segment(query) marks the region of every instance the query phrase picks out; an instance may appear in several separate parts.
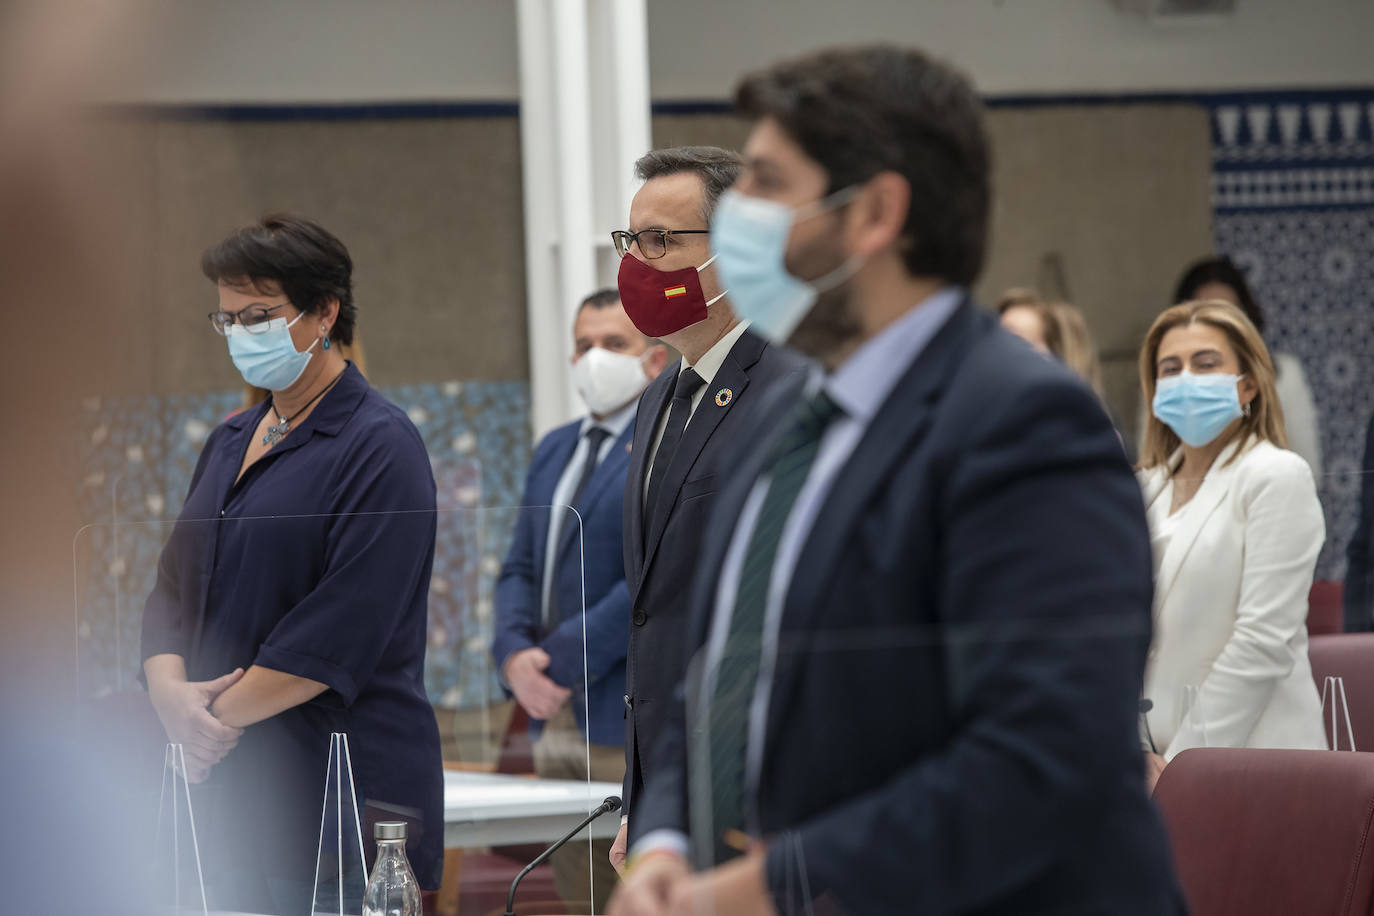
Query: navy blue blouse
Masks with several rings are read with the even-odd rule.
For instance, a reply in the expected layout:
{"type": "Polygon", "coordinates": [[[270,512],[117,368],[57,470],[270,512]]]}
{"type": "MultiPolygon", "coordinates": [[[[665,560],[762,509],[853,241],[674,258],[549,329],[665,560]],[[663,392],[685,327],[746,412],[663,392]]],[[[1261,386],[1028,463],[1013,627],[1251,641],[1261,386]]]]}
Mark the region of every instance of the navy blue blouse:
{"type": "MultiPolygon", "coordinates": [[[[404,412],[375,393],[352,364],[306,419],[235,481],[247,447],[268,404],[232,416],[212,433],[201,453],[184,508],[160,559],[158,581],[144,608],[142,657],[169,652],[184,657],[191,680],[207,680],[253,664],[324,683],[330,688],[317,698],[251,727],[200,789],[205,802],[197,808],[202,852],[229,882],[241,885],[263,875],[309,886],[313,875],[331,732],[347,732],[360,813],[369,820],[402,818],[410,822],[408,853],[422,887],[437,888],[442,864],[442,769],[436,720],[423,685],[428,590],[435,544],[435,483],[422,439],[404,412]]],[[[366,843],[372,848],[370,826],[364,825],[366,843]]]]}

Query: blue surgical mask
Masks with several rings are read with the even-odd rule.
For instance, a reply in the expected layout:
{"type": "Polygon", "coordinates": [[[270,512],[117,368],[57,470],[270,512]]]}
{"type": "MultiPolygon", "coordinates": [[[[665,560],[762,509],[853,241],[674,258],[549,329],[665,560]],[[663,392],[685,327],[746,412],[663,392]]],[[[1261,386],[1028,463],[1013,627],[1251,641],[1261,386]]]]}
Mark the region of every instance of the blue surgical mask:
{"type": "Polygon", "coordinates": [[[1171,428],[1182,441],[1193,447],[1202,447],[1215,440],[1230,423],[1243,415],[1238,393],[1238,382],[1242,376],[1221,373],[1193,374],[1185,370],[1181,374],[1157,380],[1152,407],[1154,416],[1171,428]]]}
{"type": "Polygon", "coordinates": [[[319,338],[304,351],[296,350],[289,330],[304,314],[289,322],[285,318],[271,319],[262,331],[250,332],[239,324],[229,325],[226,335],[230,355],[235,366],[249,385],[273,391],[281,391],[291,386],[302,374],[313,355],[312,351],[319,338]]]}
{"type": "Polygon", "coordinates": [[[785,205],[727,190],[720,198],[711,223],[710,241],[722,285],[728,292],[738,316],[750,322],[755,331],[776,342],[785,342],[814,305],[818,295],[844,282],[857,271],[863,259],[855,257],[818,280],[806,282],[788,273],[784,263],[787,246],[794,224],[848,202],[856,191],[847,187],[815,203],[794,210],[785,205]]]}

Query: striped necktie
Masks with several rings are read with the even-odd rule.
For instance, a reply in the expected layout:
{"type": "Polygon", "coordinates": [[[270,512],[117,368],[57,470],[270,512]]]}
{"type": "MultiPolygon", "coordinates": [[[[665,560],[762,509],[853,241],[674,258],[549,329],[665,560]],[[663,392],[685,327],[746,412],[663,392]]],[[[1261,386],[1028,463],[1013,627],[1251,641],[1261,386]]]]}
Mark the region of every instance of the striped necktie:
{"type": "Polygon", "coordinates": [[[707,718],[708,730],[699,743],[703,747],[700,762],[709,762],[709,782],[712,804],[711,834],[715,839],[715,859],[718,863],[735,855],[719,841],[723,831],[732,828],[742,830],[746,827],[745,772],[750,710],[757,686],[761,657],[765,614],[769,595],[771,577],[783,530],[818,452],[825,429],[842,411],[823,391],[797,406],[791,426],[775,445],[767,474],[767,489],[743,559],[724,649],[715,673],[707,718]]]}

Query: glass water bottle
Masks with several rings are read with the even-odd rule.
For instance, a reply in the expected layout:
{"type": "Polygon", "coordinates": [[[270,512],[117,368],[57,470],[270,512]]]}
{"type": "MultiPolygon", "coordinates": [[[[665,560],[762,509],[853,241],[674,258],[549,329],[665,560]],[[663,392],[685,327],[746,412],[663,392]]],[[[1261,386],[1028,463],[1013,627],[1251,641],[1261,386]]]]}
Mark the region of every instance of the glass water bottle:
{"type": "Polygon", "coordinates": [[[406,836],[406,824],[402,822],[377,822],[374,829],[377,846],[376,861],[365,891],[362,916],[421,916],[421,898],[417,880],[405,854],[406,836]]]}

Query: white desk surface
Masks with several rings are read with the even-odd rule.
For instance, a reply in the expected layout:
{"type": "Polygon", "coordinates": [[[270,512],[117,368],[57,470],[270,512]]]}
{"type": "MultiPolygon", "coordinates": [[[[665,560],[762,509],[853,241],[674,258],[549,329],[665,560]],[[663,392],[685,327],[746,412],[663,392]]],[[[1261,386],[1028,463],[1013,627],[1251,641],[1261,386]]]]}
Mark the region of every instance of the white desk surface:
{"type": "MultiPolygon", "coordinates": [[[[565,835],[608,796],[619,795],[622,787],[619,783],[537,779],[502,774],[445,770],[444,777],[445,846],[450,848],[535,843],[551,843],[565,835]]],[[[615,838],[621,818],[618,812],[610,812],[591,824],[592,836],[599,839],[615,838]]],[[[252,916],[224,911],[211,911],[210,916],[252,916]]]]}
{"type": "MultiPolygon", "coordinates": [[[[608,796],[620,794],[621,785],[617,783],[538,779],[502,774],[445,770],[444,775],[445,846],[449,848],[551,842],[561,838],[608,796]]],[[[613,838],[619,830],[619,812],[605,814],[590,826],[594,838],[613,838]]]]}

